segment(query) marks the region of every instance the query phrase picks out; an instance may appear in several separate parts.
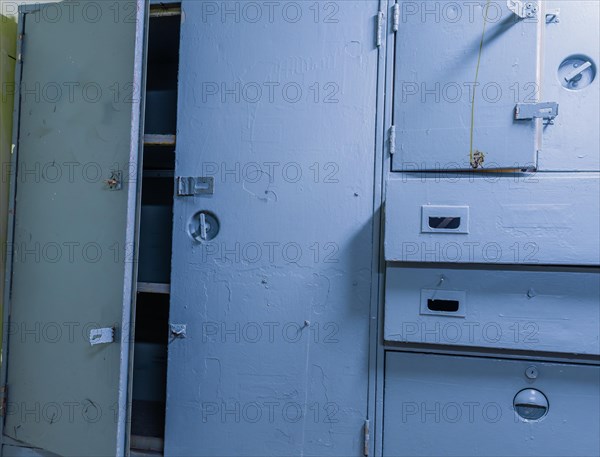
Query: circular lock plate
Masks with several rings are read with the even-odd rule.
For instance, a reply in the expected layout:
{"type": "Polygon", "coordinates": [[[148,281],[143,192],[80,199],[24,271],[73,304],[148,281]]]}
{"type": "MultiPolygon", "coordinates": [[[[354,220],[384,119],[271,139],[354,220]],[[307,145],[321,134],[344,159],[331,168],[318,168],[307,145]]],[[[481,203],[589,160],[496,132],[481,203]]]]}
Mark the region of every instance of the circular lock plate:
{"type": "Polygon", "coordinates": [[[596,66],[593,61],[589,57],[582,55],[577,55],[566,58],[560,65],[558,71],[558,78],[564,88],[575,91],[583,89],[590,85],[594,80],[596,76],[596,66]]]}
{"type": "Polygon", "coordinates": [[[218,235],[220,228],[219,222],[216,216],[212,213],[208,211],[199,211],[193,215],[189,223],[188,231],[190,235],[195,241],[202,242],[211,241],[218,235]]]}

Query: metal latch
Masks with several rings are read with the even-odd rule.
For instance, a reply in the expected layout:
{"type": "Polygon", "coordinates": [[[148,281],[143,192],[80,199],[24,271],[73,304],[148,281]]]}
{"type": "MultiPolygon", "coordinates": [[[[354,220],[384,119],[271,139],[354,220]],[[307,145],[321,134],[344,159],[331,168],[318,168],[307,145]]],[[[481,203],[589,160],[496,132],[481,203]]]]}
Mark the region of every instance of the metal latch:
{"type": "Polygon", "coordinates": [[[114,342],[114,332],[115,334],[114,328],[100,328],[98,329],[91,329],[90,332],[89,343],[93,346],[101,344],[105,344],[114,342]]]}
{"type": "Polygon", "coordinates": [[[186,324],[182,324],[170,323],[169,326],[170,332],[172,337],[175,338],[186,338],[187,336],[187,326],[186,324]]]}
{"type": "Polygon", "coordinates": [[[558,112],[559,104],[556,102],[542,102],[538,103],[520,103],[515,106],[515,120],[524,120],[543,119],[551,121],[558,116],[558,112]]]}
{"type": "Polygon", "coordinates": [[[109,179],[105,181],[109,189],[115,191],[120,190],[122,189],[123,175],[122,171],[112,171],[109,179]]]}
{"type": "Polygon", "coordinates": [[[214,177],[177,177],[177,196],[210,195],[214,194],[214,177]]]}

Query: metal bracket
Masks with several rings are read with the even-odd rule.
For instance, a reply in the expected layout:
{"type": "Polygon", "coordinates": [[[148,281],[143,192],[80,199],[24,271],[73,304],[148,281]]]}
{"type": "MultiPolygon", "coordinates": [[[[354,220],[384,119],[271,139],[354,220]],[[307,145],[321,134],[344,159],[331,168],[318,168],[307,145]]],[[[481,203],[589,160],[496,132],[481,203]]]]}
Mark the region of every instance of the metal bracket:
{"type": "Polygon", "coordinates": [[[541,102],[539,103],[518,103],[515,108],[515,120],[522,120],[545,119],[551,121],[558,116],[558,112],[559,104],[556,102],[541,102]]]}
{"type": "Polygon", "coordinates": [[[214,177],[177,177],[177,196],[213,195],[214,193],[214,177]]]}
{"type": "Polygon", "coordinates": [[[100,328],[98,329],[90,329],[90,334],[89,341],[92,347],[93,346],[101,344],[105,344],[114,342],[114,328],[100,328]]]}

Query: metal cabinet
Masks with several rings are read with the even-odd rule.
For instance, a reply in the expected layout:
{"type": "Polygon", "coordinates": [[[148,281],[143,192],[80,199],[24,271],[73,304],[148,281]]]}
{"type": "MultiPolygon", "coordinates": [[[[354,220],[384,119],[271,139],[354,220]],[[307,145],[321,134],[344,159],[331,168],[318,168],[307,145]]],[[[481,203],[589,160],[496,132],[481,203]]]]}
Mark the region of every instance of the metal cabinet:
{"type": "Polygon", "coordinates": [[[600,325],[600,276],[596,270],[556,269],[550,271],[542,269],[498,269],[411,267],[396,266],[387,268],[386,277],[384,335],[385,341],[453,346],[465,346],[540,352],[600,355],[600,343],[598,332],[600,325]]]}
{"type": "Polygon", "coordinates": [[[534,169],[546,171],[600,171],[599,133],[592,119],[598,119],[600,106],[597,74],[599,17],[597,2],[542,1],[526,2],[522,1],[460,2],[442,0],[424,3],[398,0],[391,11],[395,33],[393,124],[390,130],[393,172],[429,170],[534,169]]]}
{"type": "Polygon", "coordinates": [[[383,455],[391,457],[407,456],[502,456],[513,455],[537,457],[542,456],[591,456],[600,454],[600,441],[597,431],[600,427],[600,367],[529,361],[387,352],[385,371],[384,432],[383,455]]]}

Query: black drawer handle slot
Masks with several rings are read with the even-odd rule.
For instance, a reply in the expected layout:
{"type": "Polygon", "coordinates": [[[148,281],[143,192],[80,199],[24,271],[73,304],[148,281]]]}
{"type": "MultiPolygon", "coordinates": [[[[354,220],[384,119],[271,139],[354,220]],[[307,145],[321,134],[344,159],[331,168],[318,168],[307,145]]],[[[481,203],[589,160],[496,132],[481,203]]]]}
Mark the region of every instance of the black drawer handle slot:
{"type": "Polygon", "coordinates": [[[429,217],[429,227],[433,229],[459,229],[461,222],[461,217],[429,217]]]}
{"type": "Polygon", "coordinates": [[[429,310],[439,312],[457,312],[459,309],[460,302],[456,300],[431,299],[430,299],[428,299],[427,304],[429,310]]]}

